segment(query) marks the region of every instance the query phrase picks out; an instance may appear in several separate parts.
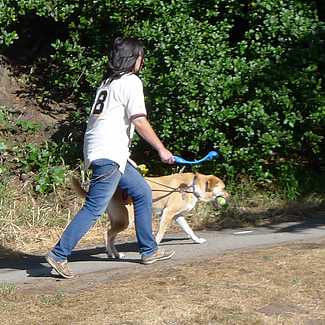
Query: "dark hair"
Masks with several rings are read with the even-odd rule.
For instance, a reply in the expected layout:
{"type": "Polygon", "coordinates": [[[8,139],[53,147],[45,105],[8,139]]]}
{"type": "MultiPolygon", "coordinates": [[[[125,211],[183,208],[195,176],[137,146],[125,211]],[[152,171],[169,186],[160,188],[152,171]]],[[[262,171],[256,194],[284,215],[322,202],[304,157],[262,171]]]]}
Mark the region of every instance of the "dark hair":
{"type": "Polygon", "coordinates": [[[114,42],[112,50],[110,54],[109,69],[109,74],[111,79],[115,79],[119,78],[122,74],[131,72],[135,64],[138,57],[140,56],[144,57],[144,52],[143,43],[139,40],[132,38],[125,38],[117,37],[114,42]]]}

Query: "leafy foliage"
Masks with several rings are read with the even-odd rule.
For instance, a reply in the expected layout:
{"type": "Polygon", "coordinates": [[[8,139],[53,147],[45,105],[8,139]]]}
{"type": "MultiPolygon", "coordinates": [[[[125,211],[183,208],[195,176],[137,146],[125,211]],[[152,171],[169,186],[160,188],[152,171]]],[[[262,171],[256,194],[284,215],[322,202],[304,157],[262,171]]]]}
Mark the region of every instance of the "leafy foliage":
{"type": "Polygon", "coordinates": [[[33,144],[29,144],[26,146],[17,150],[17,152],[19,159],[19,165],[23,172],[27,173],[31,172],[34,176],[34,188],[36,192],[43,193],[47,193],[53,191],[58,186],[63,184],[65,180],[65,175],[66,169],[64,163],[61,159],[62,153],[60,153],[60,147],[52,141],[41,146],[33,144]]]}
{"type": "Polygon", "coordinates": [[[18,140],[8,140],[12,138],[15,139],[16,132],[34,133],[40,130],[41,125],[29,120],[15,119],[14,115],[6,112],[4,107],[0,107],[0,123],[1,127],[0,132],[5,135],[4,140],[0,142],[0,184],[5,183],[10,176],[15,175],[25,178],[31,178],[33,185],[35,191],[39,193],[48,193],[53,191],[58,186],[64,183],[67,170],[67,166],[62,157],[71,154],[71,149],[69,144],[63,142],[59,145],[51,141],[41,144],[27,143],[22,143],[18,140]]]}
{"type": "MultiPolygon", "coordinates": [[[[216,173],[226,173],[230,179],[240,175],[248,175],[260,183],[279,182],[287,190],[289,197],[297,194],[297,173],[300,168],[323,167],[325,154],[324,144],[325,104],[324,84],[325,60],[323,43],[325,28],[317,16],[316,3],[312,1],[286,0],[256,0],[252,1],[220,0],[187,0],[169,1],[147,0],[118,0],[76,1],[39,0],[35,1],[17,0],[0,4],[1,45],[6,46],[15,42],[22,36],[16,31],[23,18],[31,14],[52,20],[65,26],[67,36],[54,40],[52,55],[35,63],[35,73],[45,72],[49,83],[46,87],[53,95],[80,101],[84,107],[89,107],[93,96],[94,89],[105,75],[105,70],[108,60],[108,46],[117,35],[141,37],[146,43],[145,69],[142,74],[146,90],[147,105],[152,123],[163,140],[174,153],[192,159],[203,155],[209,150],[219,147],[224,159],[222,164],[218,161],[204,165],[204,169],[216,173]]],[[[144,154],[148,148],[141,142],[136,142],[134,150],[140,160],[151,160],[144,154]]]]}
{"type": "Polygon", "coordinates": [[[20,128],[22,132],[35,133],[40,130],[42,126],[40,124],[33,122],[29,120],[25,120],[19,119],[21,120],[17,120],[16,125],[20,128]]]}

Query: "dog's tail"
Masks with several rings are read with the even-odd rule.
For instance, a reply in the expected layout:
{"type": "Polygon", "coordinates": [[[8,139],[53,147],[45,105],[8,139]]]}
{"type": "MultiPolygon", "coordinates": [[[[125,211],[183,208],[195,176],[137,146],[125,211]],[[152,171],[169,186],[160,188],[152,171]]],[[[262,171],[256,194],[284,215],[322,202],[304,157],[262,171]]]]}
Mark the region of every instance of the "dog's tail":
{"type": "Polygon", "coordinates": [[[85,198],[87,194],[87,191],[82,187],[80,182],[77,178],[73,176],[71,179],[72,187],[75,190],[79,196],[85,198]]]}

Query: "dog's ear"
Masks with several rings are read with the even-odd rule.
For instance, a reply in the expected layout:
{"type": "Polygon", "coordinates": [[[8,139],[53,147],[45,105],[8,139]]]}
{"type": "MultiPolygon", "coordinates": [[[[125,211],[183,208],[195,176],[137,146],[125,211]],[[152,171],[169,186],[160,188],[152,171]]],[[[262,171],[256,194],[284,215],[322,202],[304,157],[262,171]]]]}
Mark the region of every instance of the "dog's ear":
{"type": "Polygon", "coordinates": [[[213,175],[209,175],[207,181],[209,190],[210,189],[212,189],[220,185],[222,185],[222,181],[220,179],[213,175]]]}

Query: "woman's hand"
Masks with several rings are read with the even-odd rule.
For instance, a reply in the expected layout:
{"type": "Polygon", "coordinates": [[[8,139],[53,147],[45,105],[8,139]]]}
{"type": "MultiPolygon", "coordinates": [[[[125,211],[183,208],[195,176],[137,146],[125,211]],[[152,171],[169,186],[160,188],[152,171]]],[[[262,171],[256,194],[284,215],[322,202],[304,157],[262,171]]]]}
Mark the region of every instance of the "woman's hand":
{"type": "Polygon", "coordinates": [[[162,162],[169,164],[173,164],[175,161],[173,156],[171,152],[165,148],[163,148],[159,150],[158,153],[162,162]]]}

